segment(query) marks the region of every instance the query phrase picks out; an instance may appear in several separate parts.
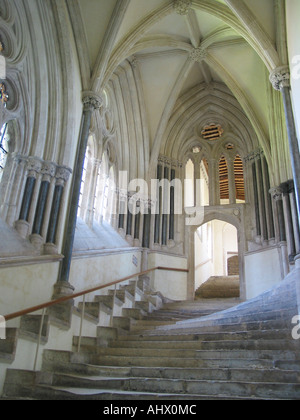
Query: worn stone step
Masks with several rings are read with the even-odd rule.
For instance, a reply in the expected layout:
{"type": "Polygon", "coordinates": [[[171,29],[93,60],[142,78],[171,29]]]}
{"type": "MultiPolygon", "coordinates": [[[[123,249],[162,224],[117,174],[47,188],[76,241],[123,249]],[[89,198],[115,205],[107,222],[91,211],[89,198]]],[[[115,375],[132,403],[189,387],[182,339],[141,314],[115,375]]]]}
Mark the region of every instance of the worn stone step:
{"type": "Polygon", "coordinates": [[[127,331],[130,331],[131,327],[131,325],[132,319],[127,317],[113,317],[113,327],[118,328],[120,328],[127,331]]]}
{"type": "MultiPolygon", "coordinates": [[[[19,332],[18,337],[21,338],[36,342],[38,340],[42,319],[42,315],[26,315],[21,317],[19,332]]],[[[42,325],[41,343],[46,344],[48,340],[49,334],[50,324],[48,314],[44,318],[43,327],[42,325]]]]}
{"type": "Polygon", "coordinates": [[[112,310],[114,305],[119,305],[117,306],[122,307],[124,303],[125,302],[120,301],[116,295],[114,299],[114,296],[112,295],[109,295],[105,296],[95,296],[95,302],[99,302],[104,304],[112,310]]]}
{"type": "Polygon", "coordinates": [[[198,321],[194,320],[187,322],[188,321],[173,324],[168,327],[162,327],[158,328],[154,331],[146,333],[148,335],[163,335],[167,338],[168,335],[189,334],[195,334],[203,332],[234,332],[266,330],[292,330],[292,318],[284,320],[267,320],[263,321],[241,322],[236,322],[227,323],[227,320],[221,320],[216,323],[216,321],[198,321]]]}
{"type": "Polygon", "coordinates": [[[69,375],[53,374],[52,382],[52,386],[76,388],[101,389],[108,389],[139,392],[171,393],[182,394],[188,393],[204,395],[208,393],[210,395],[235,395],[251,397],[256,396],[263,398],[271,395],[282,398],[295,398],[300,397],[300,383],[291,383],[285,384],[273,382],[255,382],[240,380],[242,381],[213,380],[196,380],[156,378],[116,378],[88,377],[69,375]]]}
{"type": "Polygon", "coordinates": [[[276,331],[260,331],[238,332],[231,332],[225,333],[221,332],[211,333],[202,333],[195,336],[191,335],[169,336],[173,339],[167,340],[160,340],[160,337],[157,337],[157,340],[150,340],[151,337],[142,337],[146,340],[142,340],[140,336],[132,335],[124,340],[118,340],[111,342],[110,347],[141,347],[156,348],[161,346],[163,341],[164,347],[182,346],[185,348],[187,347],[198,348],[198,341],[211,341],[234,340],[238,341],[245,340],[273,340],[275,335],[277,339],[290,339],[291,335],[290,329],[286,331],[278,330],[276,331]]]}
{"type": "Polygon", "coordinates": [[[155,309],[155,307],[151,302],[147,300],[148,301],[139,301],[135,303],[135,307],[144,311],[145,312],[144,317],[147,317],[147,314],[151,314],[155,309]]]}
{"type": "MultiPolygon", "coordinates": [[[[111,315],[112,311],[112,309],[104,303],[100,302],[86,302],[84,306],[85,310],[85,314],[86,313],[99,320],[100,316],[100,312],[103,312],[107,314],[107,315],[111,315]]],[[[83,309],[83,304],[81,301],[78,305],[79,310],[82,311],[83,309]]]]}
{"type": "Polygon", "coordinates": [[[0,340],[0,361],[4,363],[11,363],[15,358],[17,348],[19,329],[15,328],[6,328],[6,339],[4,340],[0,340]]]}
{"type": "Polygon", "coordinates": [[[48,366],[47,371],[52,372],[67,373],[77,375],[120,378],[129,377],[161,378],[170,379],[205,380],[242,381],[246,379],[252,382],[267,382],[300,383],[300,362],[288,362],[281,366],[289,369],[284,370],[277,366],[269,369],[247,368],[192,368],[176,368],[130,367],[107,367],[76,363],[72,364],[68,364],[62,363],[57,365],[53,364],[48,366]]]}
{"type": "Polygon", "coordinates": [[[144,310],[137,308],[125,308],[122,310],[122,314],[124,317],[131,318],[137,320],[141,320],[146,316],[146,312],[144,310]]]}
{"type": "MultiPolygon", "coordinates": [[[[216,400],[243,400],[248,399],[252,400],[253,398],[240,397],[236,396],[210,396],[204,395],[204,396],[188,394],[184,395],[174,394],[158,394],[151,392],[146,393],[111,390],[71,388],[44,386],[42,385],[38,386],[34,389],[19,385],[17,393],[24,396],[17,399],[51,400],[76,401],[152,401],[177,401],[216,400]]],[[[6,399],[10,400],[15,397],[11,396],[6,399]]]]}
{"type": "Polygon", "coordinates": [[[299,343],[295,341],[289,340],[280,340],[275,339],[273,340],[247,340],[243,341],[239,340],[233,340],[207,341],[203,341],[201,344],[201,349],[216,350],[222,349],[223,350],[235,350],[239,349],[244,350],[283,350],[281,351],[290,350],[299,351],[300,349],[299,343]]]}
{"type": "Polygon", "coordinates": [[[246,342],[236,342],[231,342],[227,345],[220,342],[219,348],[212,345],[207,347],[204,343],[199,342],[198,345],[193,348],[188,347],[180,348],[185,346],[179,346],[175,348],[170,346],[155,348],[156,349],[148,348],[122,348],[118,347],[112,348],[96,348],[97,354],[100,355],[113,356],[150,357],[155,356],[155,351],[160,357],[175,358],[179,357],[188,358],[197,358],[207,354],[211,354],[213,355],[218,354],[220,350],[224,350],[223,358],[226,357],[230,357],[229,352],[239,353],[241,359],[244,355],[243,352],[251,353],[251,352],[267,354],[273,351],[278,353],[287,354],[289,359],[294,349],[290,349],[286,346],[279,344],[275,345],[273,342],[260,346],[257,341],[252,343],[246,342]]]}
{"type": "MultiPolygon", "coordinates": [[[[268,367],[273,367],[274,364],[274,354],[264,352],[261,354],[256,353],[252,354],[244,352],[243,357],[240,357],[240,352],[233,352],[231,356],[225,352],[202,352],[198,358],[190,358],[174,357],[170,358],[157,356],[148,357],[117,356],[96,356],[90,355],[88,364],[89,363],[94,365],[127,367],[131,366],[144,367],[158,367],[162,368],[167,367],[197,368],[206,367],[210,368],[217,367],[231,368],[248,367],[258,366],[260,368],[268,367]]],[[[295,355],[284,353],[279,353],[275,360],[291,360],[295,359],[295,355]]]]}
{"type": "MultiPolygon", "coordinates": [[[[146,393],[152,393],[164,395],[175,394],[179,396],[194,395],[202,396],[206,395],[219,397],[221,395],[229,397],[233,395],[238,397],[257,398],[299,399],[300,393],[300,384],[296,383],[283,384],[281,383],[232,381],[190,380],[171,380],[159,378],[113,378],[83,377],[71,375],[53,374],[51,377],[51,388],[56,390],[69,389],[82,389],[81,395],[86,394],[91,394],[86,390],[101,390],[101,393],[109,390],[115,393],[119,391],[139,394],[146,393]]],[[[5,387],[4,396],[14,396],[17,390],[18,395],[25,396],[38,397],[41,384],[45,383],[45,388],[49,388],[49,384],[50,376],[41,375],[39,378],[36,374],[33,378],[31,387],[29,379],[27,379],[27,383],[21,382],[16,382],[8,376],[5,387]]]]}

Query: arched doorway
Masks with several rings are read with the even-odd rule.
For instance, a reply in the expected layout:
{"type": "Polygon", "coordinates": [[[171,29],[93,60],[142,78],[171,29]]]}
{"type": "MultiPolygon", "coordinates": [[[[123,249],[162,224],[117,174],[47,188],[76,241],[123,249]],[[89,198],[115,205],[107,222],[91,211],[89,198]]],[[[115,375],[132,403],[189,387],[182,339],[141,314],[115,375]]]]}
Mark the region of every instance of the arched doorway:
{"type": "Polygon", "coordinates": [[[197,284],[196,273],[196,268],[198,268],[196,257],[196,237],[199,228],[203,227],[203,233],[205,233],[213,223],[223,222],[223,229],[222,234],[226,236],[230,232],[236,231],[237,243],[237,253],[234,251],[230,251],[231,246],[227,249],[222,248],[222,257],[224,262],[221,269],[228,274],[228,260],[232,257],[238,256],[239,284],[240,284],[240,300],[246,300],[246,289],[244,269],[245,239],[245,234],[241,220],[243,219],[241,216],[242,209],[239,204],[237,206],[220,209],[206,207],[202,225],[196,226],[190,226],[188,234],[189,236],[188,250],[189,262],[189,271],[187,289],[188,299],[193,300],[195,297],[195,292],[197,284]]]}
{"type": "Polygon", "coordinates": [[[196,298],[235,298],[240,297],[239,270],[239,264],[238,233],[236,227],[226,222],[218,220],[213,220],[197,228],[195,235],[195,288],[196,298]]]}

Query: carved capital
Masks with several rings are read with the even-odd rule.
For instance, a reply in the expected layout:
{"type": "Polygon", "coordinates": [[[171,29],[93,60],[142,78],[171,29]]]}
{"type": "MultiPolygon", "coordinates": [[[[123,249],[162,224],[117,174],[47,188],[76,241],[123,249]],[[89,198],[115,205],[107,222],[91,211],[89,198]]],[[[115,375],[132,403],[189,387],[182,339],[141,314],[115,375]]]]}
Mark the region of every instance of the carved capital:
{"type": "Polygon", "coordinates": [[[91,91],[89,91],[83,93],[82,100],[84,108],[84,111],[93,111],[98,110],[102,107],[103,103],[103,101],[102,97],[91,91]]]}
{"type": "Polygon", "coordinates": [[[57,167],[57,168],[55,176],[57,180],[55,185],[59,185],[64,186],[67,181],[68,181],[72,171],[70,168],[63,166],[57,167]]]}
{"type": "Polygon", "coordinates": [[[200,48],[194,48],[194,49],[190,54],[190,59],[195,62],[200,62],[206,59],[207,57],[207,50],[204,48],[202,47],[198,47],[200,48]]]}
{"type": "Polygon", "coordinates": [[[26,168],[28,172],[28,177],[36,178],[37,176],[37,174],[41,173],[42,166],[43,164],[41,160],[37,158],[33,157],[29,157],[27,161],[27,164],[26,168]]]}
{"type": "Polygon", "coordinates": [[[174,0],[174,1],[173,5],[175,10],[179,15],[183,15],[183,16],[188,14],[192,4],[192,0],[174,0]]]}
{"type": "Polygon", "coordinates": [[[272,197],[275,201],[279,201],[282,200],[283,196],[283,191],[280,187],[276,187],[276,188],[269,189],[271,190],[269,191],[272,197]]]}
{"type": "Polygon", "coordinates": [[[54,176],[55,176],[56,172],[56,166],[54,163],[50,162],[44,162],[42,166],[41,172],[43,176],[43,181],[48,181],[49,183],[54,176]]]}
{"type": "Polygon", "coordinates": [[[290,87],[290,71],[288,66],[284,66],[282,67],[276,68],[270,75],[270,81],[272,84],[274,89],[278,91],[286,87],[290,87]]]}

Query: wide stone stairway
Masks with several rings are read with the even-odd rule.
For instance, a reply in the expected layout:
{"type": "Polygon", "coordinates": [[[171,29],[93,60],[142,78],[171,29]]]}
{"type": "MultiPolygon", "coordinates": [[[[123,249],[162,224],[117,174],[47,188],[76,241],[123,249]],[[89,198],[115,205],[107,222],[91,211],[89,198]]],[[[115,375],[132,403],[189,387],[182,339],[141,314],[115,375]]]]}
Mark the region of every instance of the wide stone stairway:
{"type": "Polygon", "coordinates": [[[74,351],[45,350],[43,354],[43,364],[41,372],[7,369],[3,398],[20,398],[58,400],[161,400],[274,399],[300,399],[300,343],[292,338],[292,319],[298,312],[295,280],[287,278],[281,285],[256,299],[242,304],[236,299],[216,299],[187,302],[168,303],[158,310],[150,309],[149,302],[141,301],[131,310],[125,311],[124,316],[114,320],[114,327],[98,328],[98,338],[82,337],[80,353],[76,352],[78,337],[73,338],[74,351]]]}

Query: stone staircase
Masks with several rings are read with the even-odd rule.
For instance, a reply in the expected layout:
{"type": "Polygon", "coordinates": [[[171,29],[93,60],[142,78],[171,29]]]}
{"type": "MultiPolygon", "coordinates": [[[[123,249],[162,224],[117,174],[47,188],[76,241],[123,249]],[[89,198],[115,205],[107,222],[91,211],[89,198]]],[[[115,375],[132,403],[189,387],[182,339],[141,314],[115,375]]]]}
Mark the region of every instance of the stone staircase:
{"type": "MultiPolygon", "coordinates": [[[[56,400],[188,400],[261,399],[265,400],[300,399],[300,343],[291,337],[292,326],[291,320],[298,312],[295,281],[288,279],[277,288],[252,301],[240,304],[237,299],[218,299],[188,302],[165,303],[161,309],[145,299],[136,301],[135,307],[124,309],[122,316],[116,317],[112,327],[97,327],[97,337],[82,337],[81,353],[77,353],[78,336],[73,337],[73,351],[44,350],[42,370],[38,372],[13,369],[7,369],[3,398],[20,398],[56,400]]],[[[117,297],[125,300],[127,292],[133,293],[133,284],[121,288],[117,297]]],[[[98,297],[99,303],[108,302],[108,298],[98,297]]],[[[145,291],[141,290],[140,297],[145,297],[145,291]]],[[[90,308],[94,316],[95,307],[90,308]]]]}
{"type": "Polygon", "coordinates": [[[199,287],[196,292],[196,299],[204,299],[227,298],[236,298],[240,297],[240,281],[239,276],[214,276],[209,278],[206,282],[199,287]]]}

